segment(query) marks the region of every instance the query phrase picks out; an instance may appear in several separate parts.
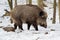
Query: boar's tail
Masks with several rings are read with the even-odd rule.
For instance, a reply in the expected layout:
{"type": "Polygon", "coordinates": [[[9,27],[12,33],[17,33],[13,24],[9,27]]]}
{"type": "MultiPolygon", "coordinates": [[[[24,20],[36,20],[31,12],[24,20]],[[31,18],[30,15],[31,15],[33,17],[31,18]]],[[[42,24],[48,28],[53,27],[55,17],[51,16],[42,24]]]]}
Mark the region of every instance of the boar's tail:
{"type": "Polygon", "coordinates": [[[3,10],[6,11],[7,13],[11,13],[6,9],[3,10]]]}

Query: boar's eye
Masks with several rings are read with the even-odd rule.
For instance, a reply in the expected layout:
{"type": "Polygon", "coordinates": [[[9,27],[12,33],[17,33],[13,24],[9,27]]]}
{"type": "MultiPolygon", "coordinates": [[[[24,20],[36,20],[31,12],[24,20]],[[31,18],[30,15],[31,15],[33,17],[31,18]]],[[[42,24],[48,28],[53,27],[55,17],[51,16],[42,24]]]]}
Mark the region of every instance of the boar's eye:
{"type": "Polygon", "coordinates": [[[42,10],[39,14],[39,16],[43,16],[44,14],[44,12],[42,10]]]}

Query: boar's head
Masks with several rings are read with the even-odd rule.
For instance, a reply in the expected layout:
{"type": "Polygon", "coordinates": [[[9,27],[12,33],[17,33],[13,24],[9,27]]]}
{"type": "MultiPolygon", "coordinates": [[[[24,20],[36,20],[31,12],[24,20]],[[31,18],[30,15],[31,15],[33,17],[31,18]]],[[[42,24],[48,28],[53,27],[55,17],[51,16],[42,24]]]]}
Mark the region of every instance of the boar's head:
{"type": "Polygon", "coordinates": [[[39,14],[39,16],[37,20],[37,23],[41,26],[45,28],[47,28],[47,21],[46,23],[47,17],[47,13],[43,11],[42,10],[39,14]]]}

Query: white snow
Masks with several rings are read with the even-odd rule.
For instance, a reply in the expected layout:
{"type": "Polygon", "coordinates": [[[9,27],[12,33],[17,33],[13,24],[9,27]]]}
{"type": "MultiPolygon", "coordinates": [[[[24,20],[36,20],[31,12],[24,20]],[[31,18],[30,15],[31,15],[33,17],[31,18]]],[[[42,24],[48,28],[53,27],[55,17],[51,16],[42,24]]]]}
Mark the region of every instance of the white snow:
{"type": "MultiPolygon", "coordinates": [[[[49,7],[45,7],[45,11],[48,13],[47,24],[48,24],[47,28],[40,27],[38,24],[38,27],[39,31],[35,31],[33,27],[31,26],[30,30],[27,30],[27,24],[23,24],[23,27],[24,31],[20,32],[18,28],[15,32],[8,32],[4,31],[1,27],[0,30],[0,40],[60,40],[60,26],[59,21],[58,17],[59,19],[58,12],[58,6],[57,8],[56,15],[57,13],[56,18],[56,24],[52,24],[52,20],[50,20],[53,16],[53,8],[52,4],[48,3],[49,1],[50,3],[50,0],[47,2],[46,3],[48,6],[49,7]],[[51,29],[54,29],[56,31],[51,31],[51,29]],[[48,32],[48,34],[44,34],[47,32],[48,32]],[[48,5],[52,5],[50,6],[48,5]]],[[[12,26],[13,28],[13,24],[11,24],[9,19],[11,18],[7,16],[8,17],[1,17],[5,12],[4,13],[4,9],[8,9],[9,11],[9,6],[7,0],[0,0],[0,23],[1,21],[3,22],[1,23],[0,24],[0,26],[6,27],[10,26],[11,27],[12,26]]],[[[22,5],[23,3],[24,2],[25,4],[25,1],[24,1],[22,2],[22,0],[19,0],[18,2],[19,5],[19,1],[21,2],[22,5]]],[[[33,0],[33,4],[36,4],[36,2],[37,1],[33,0]]],[[[52,1],[52,3],[53,3],[53,2],[52,1]]]]}

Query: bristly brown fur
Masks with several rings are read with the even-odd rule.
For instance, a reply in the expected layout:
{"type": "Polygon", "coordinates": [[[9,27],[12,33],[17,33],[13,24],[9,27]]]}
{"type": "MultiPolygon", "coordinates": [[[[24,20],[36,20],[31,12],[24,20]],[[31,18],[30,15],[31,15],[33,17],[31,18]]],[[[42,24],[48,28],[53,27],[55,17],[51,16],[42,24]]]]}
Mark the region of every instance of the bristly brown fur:
{"type": "Polygon", "coordinates": [[[15,7],[14,9],[10,12],[11,13],[11,18],[15,24],[14,24],[15,29],[17,28],[18,25],[20,29],[23,30],[22,25],[23,23],[27,23],[28,24],[28,31],[30,29],[30,25],[33,25],[34,26],[35,30],[38,30],[38,27],[37,26],[38,24],[46,28],[47,27],[47,22],[46,22],[46,19],[47,19],[47,13],[45,13],[42,9],[35,5],[19,5],[15,7]],[[42,14],[42,15],[41,14],[42,14]],[[40,16],[41,15],[41,16],[40,16]]]}

